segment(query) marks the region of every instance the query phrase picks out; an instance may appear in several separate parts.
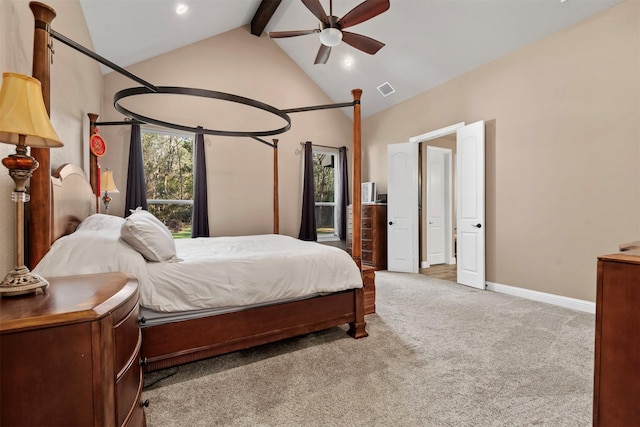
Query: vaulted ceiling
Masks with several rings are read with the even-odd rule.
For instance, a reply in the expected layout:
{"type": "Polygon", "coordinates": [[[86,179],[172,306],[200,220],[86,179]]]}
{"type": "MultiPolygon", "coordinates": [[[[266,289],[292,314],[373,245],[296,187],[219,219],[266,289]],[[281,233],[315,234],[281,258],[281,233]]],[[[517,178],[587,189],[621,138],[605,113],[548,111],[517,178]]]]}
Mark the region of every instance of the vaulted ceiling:
{"type": "MultiPolygon", "coordinates": [[[[308,74],[334,102],[346,102],[351,88],[363,88],[362,115],[367,117],[548,35],[561,30],[624,0],[390,0],[390,10],[347,30],[370,37],[386,44],[375,56],[364,53],[343,42],[332,49],[327,64],[313,64],[321,44],[317,34],[275,39],[280,48],[308,74]],[[377,88],[387,82],[393,89],[393,93],[383,96],[377,88]]],[[[254,29],[264,27],[263,38],[271,31],[311,30],[318,28],[319,21],[301,1],[295,0],[116,0],[80,0],[91,35],[97,53],[123,67],[247,24],[254,20],[254,29]],[[179,1],[190,6],[185,14],[177,15],[175,11],[179,1]]],[[[360,4],[361,0],[334,0],[332,7],[334,16],[341,17],[360,4]]],[[[324,10],[329,13],[329,0],[320,0],[324,10]]]]}

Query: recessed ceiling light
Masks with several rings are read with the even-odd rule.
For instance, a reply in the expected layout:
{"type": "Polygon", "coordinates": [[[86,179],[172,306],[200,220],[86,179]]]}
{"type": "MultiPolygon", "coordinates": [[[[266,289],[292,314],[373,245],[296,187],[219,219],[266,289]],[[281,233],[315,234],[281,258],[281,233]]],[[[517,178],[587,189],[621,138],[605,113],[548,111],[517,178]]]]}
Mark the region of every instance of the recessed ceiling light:
{"type": "Polygon", "coordinates": [[[350,69],[353,67],[354,63],[353,57],[349,56],[345,56],[342,60],[342,64],[344,68],[349,69],[350,69]]]}
{"type": "Polygon", "coordinates": [[[180,15],[181,15],[187,12],[188,8],[188,5],[184,4],[179,4],[176,8],[176,13],[180,15]]]}

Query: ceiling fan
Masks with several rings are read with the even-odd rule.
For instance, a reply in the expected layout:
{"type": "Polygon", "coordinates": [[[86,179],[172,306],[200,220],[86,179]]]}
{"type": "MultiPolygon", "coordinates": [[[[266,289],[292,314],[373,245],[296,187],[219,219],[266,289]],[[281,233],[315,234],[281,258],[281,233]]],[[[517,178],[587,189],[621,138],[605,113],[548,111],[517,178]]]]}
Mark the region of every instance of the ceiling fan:
{"type": "Polygon", "coordinates": [[[357,49],[372,55],[378,52],[385,44],[363,35],[345,31],[344,29],[366,21],[388,10],[390,6],[389,0],[365,0],[341,18],[333,16],[332,0],[329,1],[330,11],[328,16],[319,0],[300,0],[320,21],[319,28],[310,30],[297,30],[291,31],[269,32],[269,38],[284,38],[319,33],[321,45],[315,60],[314,64],[325,64],[329,57],[332,47],[336,46],[342,41],[357,49]]]}

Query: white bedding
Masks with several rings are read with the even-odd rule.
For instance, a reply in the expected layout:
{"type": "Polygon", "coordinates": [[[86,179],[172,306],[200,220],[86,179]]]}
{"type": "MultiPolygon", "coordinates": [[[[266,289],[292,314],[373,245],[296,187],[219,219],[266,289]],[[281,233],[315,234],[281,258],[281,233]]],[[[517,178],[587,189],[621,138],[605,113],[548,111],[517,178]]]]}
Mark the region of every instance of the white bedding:
{"type": "Polygon", "coordinates": [[[145,298],[145,306],[162,311],[181,311],[200,308],[241,306],[304,296],[317,293],[328,293],[362,286],[361,276],[355,263],[347,253],[337,248],[310,242],[305,242],[291,237],[271,234],[251,236],[181,239],[175,240],[177,256],[183,261],[170,263],[147,263],[147,269],[152,286],[145,298]]]}
{"type": "Polygon", "coordinates": [[[33,271],[38,274],[49,277],[116,271],[132,274],[139,280],[141,305],[153,310],[167,312],[236,307],[362,287],[362,280],[356,264],[347,253],[337,248],[280,235],[266,235],[185,239],[175,240],[178,262],[147,262],[140,254],[120,239],[119,233],[109,229],[85,229],[81,228],[74,233],[58,239],[33,271]]]}

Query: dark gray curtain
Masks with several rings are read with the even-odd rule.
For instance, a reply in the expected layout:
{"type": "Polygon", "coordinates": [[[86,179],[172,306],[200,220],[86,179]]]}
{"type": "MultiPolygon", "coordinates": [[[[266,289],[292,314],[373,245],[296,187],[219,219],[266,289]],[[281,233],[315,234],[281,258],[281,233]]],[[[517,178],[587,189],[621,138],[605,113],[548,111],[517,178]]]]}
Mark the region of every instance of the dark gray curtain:
{"type": "Polygon", "coordinates": [[[337,221],[338,225],[338,235],[340,240],[346,240],[347,218],[347,207],[349,203],[349,187],[347,161],[347,148],[343,146],[338,149],[338,170],[340,182],[340,186],[338,189],[337,199],[338,207],[338,217],[337,221]]]}
{"type": "Polygon", "coordinates": [[[208,209],[206,173],[206,167],[204,145],[204,135],[199,133],[195,136],[194,159],[194,174],[195,172],[194,183],[192,226],[191,237],[209,237],[208,209]]]}
{"type": "Polygon", "coordinates": [[[313,154],[312,143],[307,141],[304,146],[304,177],[303,190],[302,213],[301,225],[299,235],[299,240],[312,241],[317,241],[317,233],[315,215],[315,200],[313,162],[313,154]]]}
{"type": "Polygon", "coordinates": [[[146,182],[145,177],[140,127],[137,123],[131,126],[131,131],[129,152],[128,169],[124,217],[129,216],[130,210],[134,210],[138,207],[142,207],[146,211],[148,208],[146,194],[146,182]]]}

